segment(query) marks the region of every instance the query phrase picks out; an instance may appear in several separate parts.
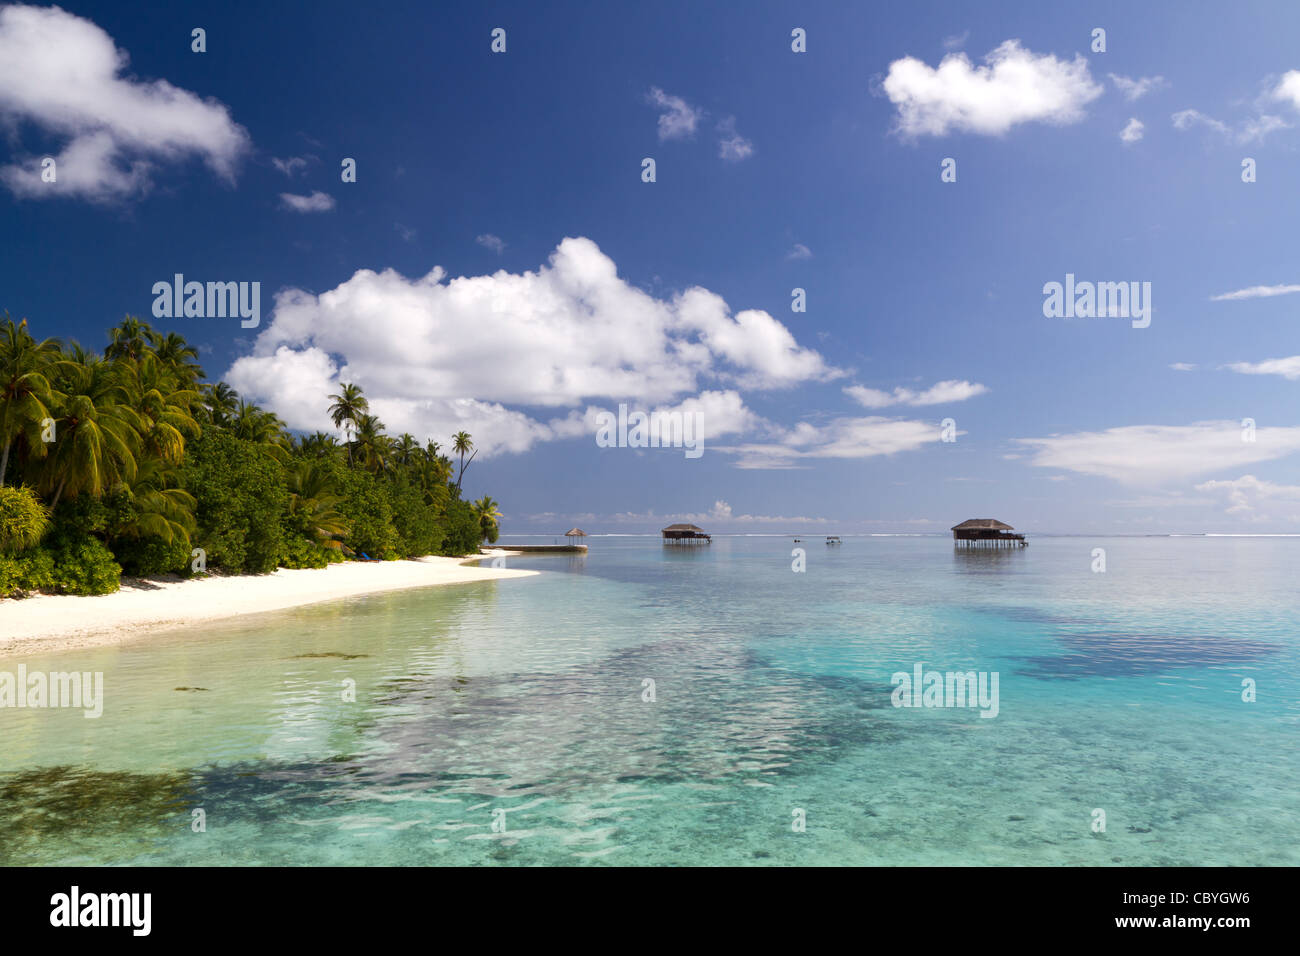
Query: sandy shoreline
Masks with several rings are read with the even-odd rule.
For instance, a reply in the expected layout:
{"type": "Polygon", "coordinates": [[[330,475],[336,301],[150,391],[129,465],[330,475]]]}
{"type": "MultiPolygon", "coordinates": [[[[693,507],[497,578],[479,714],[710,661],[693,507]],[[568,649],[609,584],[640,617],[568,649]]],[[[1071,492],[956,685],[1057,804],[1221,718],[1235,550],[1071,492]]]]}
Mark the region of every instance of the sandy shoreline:
{"type": "MultiPolygon", "coordinates": [[[[0,599],[0,656],[113,644],[152,632],[201,622],[248,615],[400,589],[531,576],[537,571],[488,567],[462,558],[427,557],[395,562],[349,562],[320,569],[280,569],[269,575],[218,577],[171,581],[147,581],[140,585],[124,583],[120,591],[103,596],[36,596],[20,600],[0,599]]],[[[497,550],[482,557],[511,553],[497,550]]]]}

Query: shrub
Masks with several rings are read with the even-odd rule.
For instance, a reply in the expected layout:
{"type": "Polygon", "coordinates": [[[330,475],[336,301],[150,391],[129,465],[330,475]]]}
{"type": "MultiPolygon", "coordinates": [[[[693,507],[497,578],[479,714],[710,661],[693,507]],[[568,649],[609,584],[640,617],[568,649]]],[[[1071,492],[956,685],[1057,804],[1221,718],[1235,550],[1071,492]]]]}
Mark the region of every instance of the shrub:
{"type": "Polygon", "coordinates": [[[136,576],[142,576],[171,573],[185,574],[190,570],[191,551],[178,537],[169,542],[157,536],[147,536],[141,538],[121,540],[115,544],[114,556],[121,563],[124,573],[136,576]]]}
{"type": "MultiPolygon", "coordinates": [[[[330,556],[333,552],[302,536],[294,535],[288,537],[285,544],[285,550],[280,559],[280,566],[293,569],[302,568],[322,568],[331,563],[330,556]]],[[[339,554],[340,561],[343,555],[339,554]]]]}
{"type": "Polygon", "coordinates": [[[274,570],[286,548],[282,523],[287,512],[287,492],[283,467],[264,446],[242,440],[218,429],[207,429],[201,437],[187,441],[183,473],[185,487],[196,500],[197,529],[192,542],[206,551],[208,564],[233,573],[268,573],[274,570]]]}
{"type": "Polygon", "coordinates": [[[343,540],[346,546],[356,552],[363,552],[374,558],[383,558],[398,551],[399,538],[393,523],[393,513],[386,483],[357,467],[335,466],[335,490],[342,498],[336,509],[345,519],[349,529],[343,540]]]}
{"type": "Polygon", "coordinates": [[[446,535],[446,523],[434,508],[425,503],[423,492],[408,482],[399,480],[390,487],[393,523],[397,537],[397,550],[400,557],[415,557],[437,553],[446,535]]]}
{"type": "Polygon", "coordinates": [[[456,498],[448,501],[446,511],[447,534],[438,553],[445,555],[458,556],[478,553],[481,536],[481,529],[478,517],[468,503],[456,498]]]}
{"type": "Polygon", "coordinates": [[[12,552],[32,547],[38,543],[50,527],[50,515],[48,510],[32,490],[26,487],[0,487],[0,552],[12,552]]]}
{"type": "Polygon", "coordinates": [[[97,539],[89,535],[59,534],[52,539],[50,549],[53,558],[52,585],[60,594],[91,595],[111,593],[119,589],[122,569],[106,546],[97,539]]]}
{"type": "Polygon", "coordinates": [[[38,547],[16,554],[10,555],[0,554],[0,597],[5,597],[17,592],[44,590],[54,590],[54,558],[49,550],[38,547]]]}

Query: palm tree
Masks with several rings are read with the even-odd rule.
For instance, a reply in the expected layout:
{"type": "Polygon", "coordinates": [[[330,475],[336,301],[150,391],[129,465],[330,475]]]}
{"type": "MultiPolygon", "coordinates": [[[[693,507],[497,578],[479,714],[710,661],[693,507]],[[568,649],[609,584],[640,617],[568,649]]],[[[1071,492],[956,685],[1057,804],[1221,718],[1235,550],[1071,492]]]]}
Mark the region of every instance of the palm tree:
{"type": "Polygon", "coordinates": [[[196,526],[194,514],[197,499],[180,487],[178,470],[169,467],[159,458],[144,457],[139,461],[134,481],[121,485],[130,492],[134,505],[132,517],[125,522],[118,533],[123,537],[134,538],[153,536],[170,543],[178,541],[188,549],[191,543],[190,536],[196,526]]]}
{"type": "Polygon", "coordinates": [[[198,378],[202,376],[202,368],[197,364],[198,352],[194,347],[190,346],[182,336],[174,332],[170,332],[165,335],[155,331],[149,331],[149,339],[154,353],[163,366],[176,375],[179,381],[188,387],[192,387],[198,378]]]}
{"type": "Polygon", "coordinates": [[[403,466],[409,466],[414,462],[421,451],[417,441],[408,433],[403,433],[393,447],[396,462],[403,466]]]}
{"type": "Polygon", "coordinates": [[[361,453],[361,461],[364,467],[375,473],[389,470],[392,440],[383,434],[384,423],[375,416],[364,414],[355,423],[355,441],[361,453]]]}
{"type": "Polygon", "coordinates": [[[470,507],[479,520],[481,539],[485,539],[491,542],[496,542],[498,535],[498,520],[503,515],[498,511],[499,503],[485,494],[482,498],[472,503],[470,507]]]}
{"type": "Polygon", "coordinates": [[[320,459],[328,459],[336,456],[340,449],[335,436],[318,431],[309,436],[303,436],[297,440],[297,449],[299,454],[307,458],[320,459]]]}
{"type": "Polygon", "coordinates": [[[72,360],[62,363],[56,386],[61,393],[57,406],[58,439],[42,470],[42,487],[53,494],[52,509],[64,493],[73,495],[84,491],[97,498],[119,481],[131,481],[136,474],[142,419],[130,403],[130,394],[120,366],[74,346],[72,360]]]}
{"type": "MultiPolygon", "coordinates": [[[[341,383],[341,393],[329,396],[333,403],[327,410],[335,427],[345,428],[345,435],[350,435],[356,427],[360,417],[369,411],[368,401],[364,396],[361,388],[355,384],[341,383]]],[[[351,462],[351,441],[349,437],[349,462],[351,462]]]]}
{"type": "Polygon", "coordinates": [[[241,399],[236,413],[231,423],[231,429],[236,437],[262,447],[278,460],[285,461],[288,456],[287,446],[289,442],[283,421],[273,413],[264,410],[256,405],[241,399]]]}
{"type": "Polygon", "coordinates": [[[290,495],[288,510],[290,522],[321,546],[330,549],[339,549],[343,546],[338,539],[347,533],[348,528],[346,520],[336,508],[344,499],[331,491],[329,471],[319,463],[310,461],[299,461],[288,471],[287,482],[290,495]]]}
{"type": "Polygon", "coordinates": [[[27,330],[25,319],[16,325],[6,314],[6,322],[0,326],[0,487],[4,486],[9,457],[15,441],[22,440],[30,457],[43,458],[47,448],[42,438],[43,423],[52,417],[48,408],[58,397],[50,382],[50,375],[60,360],[60,344],[52,338],[37,343],[27,330]]]}
{"type": "Polygon", "coordinates": [[[223,380],[213,385],[202,385],[202,399],[208,421],[219,427],[229,427],[239,407],[239,394],[223,380]]]}
{"type": "Polygon", "coordinates": [[[144,447],[149,454],[159,457],[172,464],[179,464],[183,455],[185,435],[198,436],[202,430],[190,411],[200,398],[198,390],[183,387],[172,370],[166,367],[156,354],[148,352],[131,367],[137,410],[142,417],[144,447]]]}
{"type": "Polygon", "coordinates": [[[149,348],[151,339],[157,334],[148,323],[141,322],[137,317],[127,315],[118,326],[109,331],[110,343],[105,350],[105,357],[109,359],[122,359],[139,360],[149,348]]]}
{"type": "MultiPolygon", "coordinates": [[[[460,455],[460,470],[457,477],[456,486],[458,492],[460,491],[463,474],[467,466],[464,455],[474,447],[470,434],[461,430],[453,436],[453,450],[460,455]]],[[[471,463],[477,453],[475,450],[470,459],[471,463]]]]}

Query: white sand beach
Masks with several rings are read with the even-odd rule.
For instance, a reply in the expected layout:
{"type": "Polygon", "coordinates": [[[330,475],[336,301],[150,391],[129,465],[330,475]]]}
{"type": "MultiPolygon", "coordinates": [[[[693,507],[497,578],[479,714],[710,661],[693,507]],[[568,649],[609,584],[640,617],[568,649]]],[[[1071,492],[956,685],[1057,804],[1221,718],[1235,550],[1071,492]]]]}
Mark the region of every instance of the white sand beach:
{"type": "MultiPolygon", "coordinates": [[[[149,632],[191,624],[400,589],[532,576],[536,571],[488,567],[475,561],[448,557],[427,557],[411,560],[380,562],[349,562],[320,569],[280,569],[269,575],[196,578],[192,580],[124,582],[120,591],[100,596],[35,596],[20,600],[0,599],[0,656],[35,651],[55,651],[124,641],[149,632]]],[[[507,551],[490,551],[481,557],[511,554],[507,551]]]]}

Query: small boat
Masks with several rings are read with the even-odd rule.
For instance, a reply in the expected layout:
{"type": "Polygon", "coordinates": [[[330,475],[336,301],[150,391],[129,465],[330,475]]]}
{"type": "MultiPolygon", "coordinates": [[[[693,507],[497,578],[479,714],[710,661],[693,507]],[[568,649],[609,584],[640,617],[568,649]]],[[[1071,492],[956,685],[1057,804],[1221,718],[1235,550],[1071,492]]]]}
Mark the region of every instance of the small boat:
{"type": "Polygon", "coordinates": [[[826,545],[838,545],[842,543],[839,536],[827,536],[826,541],[826,545]]]}

